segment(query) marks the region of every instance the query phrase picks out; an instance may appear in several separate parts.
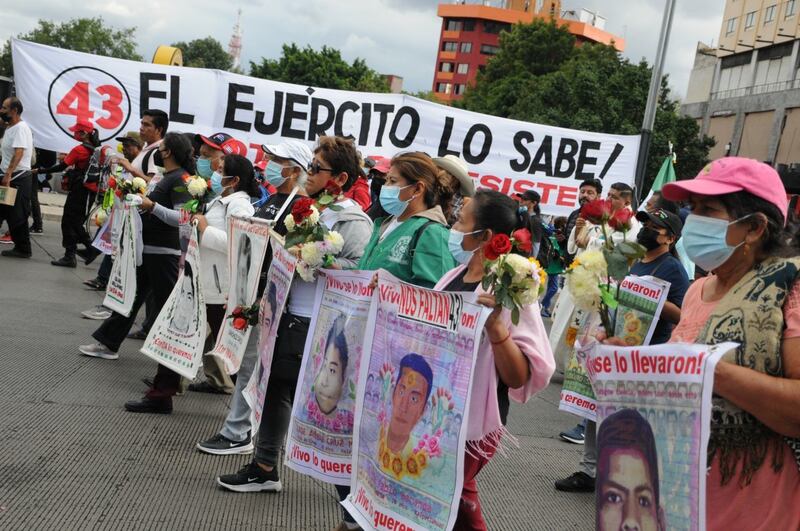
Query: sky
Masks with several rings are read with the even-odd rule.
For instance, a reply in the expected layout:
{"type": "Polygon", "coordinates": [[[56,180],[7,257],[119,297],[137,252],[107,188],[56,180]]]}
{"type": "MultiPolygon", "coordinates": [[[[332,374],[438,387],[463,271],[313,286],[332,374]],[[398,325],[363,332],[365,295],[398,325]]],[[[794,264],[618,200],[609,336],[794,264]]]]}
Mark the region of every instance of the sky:
{"type": "MultiPolygon", "coordinates": [[[[236,7],[242,8],[243,49],[241,58],[247,72],[250,61],[259,61],[261,57],[278,58],[283,44],[292,42],[317,48],[326,45],[339,49],[348,61],[361,57],[373,68],[381,73],[398,75],[404,78],[404,89],[409,91],[430,90],[434,71],[441,20],[436,15],[437,0],[237,0],[221,2],[208,0],[140,0],[136,2],[112,0],[84,0],[79,3],[60,0],[28,0],[24,2],[9,2],[0,18],[0,37],[4,40],[34,28],[39,17],[59,23],[75,17],[102,16],[108,25],[120,28],[135,26],[139,53],[148,61],[158,45],[213,36],[226,48],[236,19],[236,7]]],[[[607,19],[606,30],[625,38],[627,43],[624,55],[634,61],[644,58],[651,62],[655,54],[665,0],[563,0],[562,10],[578,10],[584,8],[597,12],[607,19]]],[[[685,94],[697,41],[716,42],[719,35],[724,0],[678,0],[665,68],[675,97],[685,94]]]]}

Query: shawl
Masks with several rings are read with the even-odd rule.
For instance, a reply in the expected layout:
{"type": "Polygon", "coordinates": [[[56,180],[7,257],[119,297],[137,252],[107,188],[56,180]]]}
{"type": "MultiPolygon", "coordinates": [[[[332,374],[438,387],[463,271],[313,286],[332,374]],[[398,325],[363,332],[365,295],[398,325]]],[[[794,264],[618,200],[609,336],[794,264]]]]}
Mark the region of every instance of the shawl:
{"type": "MultiPolygon", "coordinates": [[[[785,259],[771,258],[758,264],[733,286],[718,303],[697,339],[700,344],[716,344],[728,341],[737,342],[740,346],[725,355],[722,360],[776,377],[784,377],[781,348],[784,328],[783,305],[798,275],[800,258],[785,259]]],[[[800,467],[800,441],[780,436],[751,415],[721,397],[714,396],[712,404],[711,435],[708,448],[709,462],[715,455],[719,460],[723,486],[731,479],[739,462],[743,461],[739,481],[742,486],[749,484],[754,474],[764,463],[771,448],[773,458],[770,464],[776,472],[782,468],[783,445],[788,443],[793,449],[800,467]]]]}

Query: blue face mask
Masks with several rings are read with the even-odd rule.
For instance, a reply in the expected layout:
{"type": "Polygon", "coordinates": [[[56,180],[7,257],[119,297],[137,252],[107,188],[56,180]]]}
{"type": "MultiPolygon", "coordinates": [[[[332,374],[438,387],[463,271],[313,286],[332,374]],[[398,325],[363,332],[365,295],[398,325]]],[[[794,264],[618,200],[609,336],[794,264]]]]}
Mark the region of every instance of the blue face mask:
{"type": "Polygon", "coordinates": [[[734,246],[728,245],[726,240],[728,227],[750,216],[748,216],[729,222],[725,220],[691,214],[687,218],[682,230],[683,245],[689,259],[702,269],[709,272],[714,270],[726,262],[743,242],[734,246]]]}
{"type": "Polygon", "coordinates": [[[213,171],[211,167],[211,162],[209,159],[199,158],[197,160],[197,174],[202,177],[207,179],[211,177],[213,171]]]}
{"type": "Polygon", "coordinates": [[[265,171],[265,176],[268,183],[276,188],[280,187],[285,183],[288,178],[282,176],[282,172],[283,166],[273,161],[269,161],[266,166],[265,171]]]}
{"type": "Polygon", "coordinates": [[[214,171],[210,177],[212,191],[217,195],[221,195],[224,189],[222,182],[223,177],[218,172],[214,171]]]}
{"type": "Polygon", "coordinates": [[[467,233],[451,229],[449,234],[448,245],[448,249],[456,261],[460,264],[467,264],[471,259],[474,254],[475,250],[469,251],[463,249],[463,240],[465,236],[483,232],[478,230],[467,233]]]}
{"type": "Polygon", "coordinates": [[[408,185],[404,187],[392,186],[384,185],[381,189],[379,197],[380,204],[387,213],[393,216],[397,217],[402,215],[406,209],[411,199],[404,201],[399,198],[400,191],[403,189],[414,185],[408,185]]]}

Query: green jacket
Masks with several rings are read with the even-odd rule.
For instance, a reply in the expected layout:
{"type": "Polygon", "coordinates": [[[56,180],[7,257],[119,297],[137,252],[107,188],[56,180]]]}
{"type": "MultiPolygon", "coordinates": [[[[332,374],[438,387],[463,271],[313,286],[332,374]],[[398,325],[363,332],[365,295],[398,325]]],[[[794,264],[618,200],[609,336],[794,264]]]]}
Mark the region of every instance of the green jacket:
{"type": "Polygon", "coordinates": [[[455,267],[456,263],[448,248],[449,231],[447,227],[445,217],[440,207],[437,206],[408,219],[397,227],[380,242],[380,236],[394,218],[390,217],[376,220],[371,237],[358,266],[359,270],[372,270],[385,269],[401,280],[423,287],[432,288],[447,272],[455,267]],[[412,261],[409,247],[416,231],[429,221],[437,222],[427,226],[419,236],[412,261]]]}

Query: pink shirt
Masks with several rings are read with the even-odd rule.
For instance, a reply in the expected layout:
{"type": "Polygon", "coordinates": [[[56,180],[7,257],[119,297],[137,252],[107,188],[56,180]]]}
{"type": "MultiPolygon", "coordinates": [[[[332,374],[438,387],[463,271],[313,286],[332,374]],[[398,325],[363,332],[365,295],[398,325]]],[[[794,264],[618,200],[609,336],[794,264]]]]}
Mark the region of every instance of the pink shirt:
{"type": "MultiPolygon", "coordinates": [[[[754,474],[751,484],[741,488],[738,481],[738,471],[726,485],[722,485],[719,464],[716,459],[711,462],[707,482],[706,502],[707,508],[707,530],[726,531],[740,529],[749,531],[800,530],[800,472],[788,443],[784,446],[783,467],[777,474],[769,464],[773,459],[772,455],[766,455],[765,464],[754,474]]],[[[706,302],[702,300],[702,291],[708,277],[697,280],[691,285],[684,298],[680,321],[672,333],[671,342],[694,343],[719,301],[706,302]]],[[[800,283],[795,283],[784,305],[785,328],[783,338],[800,337],[800,283]]]]}
{"type": "MultiPolygon", "coordinates": [[[[508,390],[510,398],[519,403],[524,403],[548,385],[551,377],[555,370],[555,363],[548,336],[540,316],[540,308],[538,303],[521,309],[519,325],[511,324],[510,311],[504,308],[500,317],[507,323],[513,341],[527,358],[530,369],[529,379],[522,387],[508,390]]],[[[498,378],[492,347],[488,337],[484,333],[478,351],[474,373],[468,420],[467,441],[476,442],[489,437],[497,438],[503,427],[497,397],[498,378]]],[[[466,266],[459,266],[447,273],[433,288],[440,291],[449,284],[466,266]]],[[[479,294],[486,293],[479,285],[474,293],[479,294]]]]}

